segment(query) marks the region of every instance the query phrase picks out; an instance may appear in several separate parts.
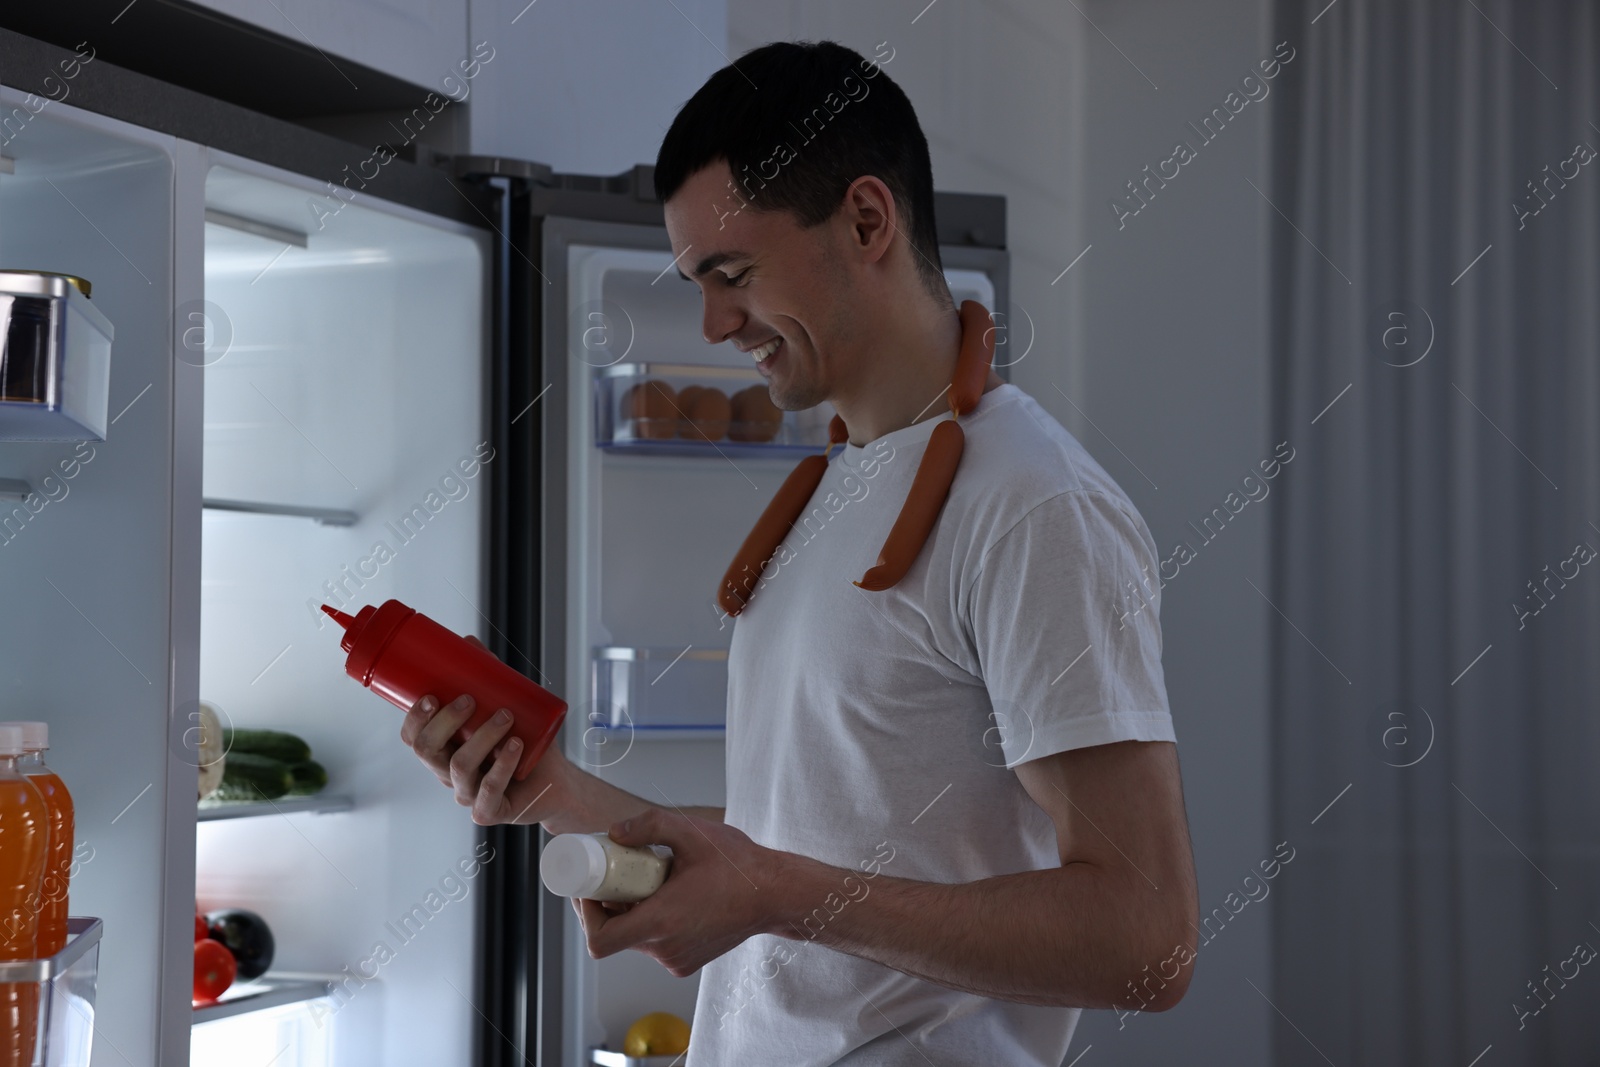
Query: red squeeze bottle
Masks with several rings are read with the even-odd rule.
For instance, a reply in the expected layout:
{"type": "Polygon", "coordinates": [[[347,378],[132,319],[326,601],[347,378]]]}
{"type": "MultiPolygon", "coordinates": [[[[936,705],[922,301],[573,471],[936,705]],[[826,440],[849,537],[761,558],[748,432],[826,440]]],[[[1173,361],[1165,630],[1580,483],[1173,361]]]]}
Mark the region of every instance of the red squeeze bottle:
{"type": "Polygon", "coordinates": [[[392,598],[378,607],[365,606],[353,617],[324,604],[321,609],[345,629],[340,647],[348,653],[346,673],[394,705],[408,711],[425,695],[433,695],[443,706],[466,692],[475,700],[475,710],[456,735],[457,742],[465,742],[502,707],[514,716],[510,734],[523,741],[523,754],[512,778],[525,780],[553,740],[567,710],[566,703],[504,663],[433,620],[392,598]]]}

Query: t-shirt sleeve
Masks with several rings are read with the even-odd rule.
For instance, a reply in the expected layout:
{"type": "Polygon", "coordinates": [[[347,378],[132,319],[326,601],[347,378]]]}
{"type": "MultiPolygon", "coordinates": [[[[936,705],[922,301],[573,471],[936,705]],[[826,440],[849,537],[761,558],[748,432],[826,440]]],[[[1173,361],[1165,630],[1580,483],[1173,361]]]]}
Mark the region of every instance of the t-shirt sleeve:
{"type": "Polygon", "coordinates": [[[968,620],[1007,768],[1058,752],[1126,740],[1175,741],[1161,661],[1158,564],[1152,540],[1136,512],[1106,493],[1082,489],[1059,493],[1036,506],[988,548],[967,598],[968,620]]]}

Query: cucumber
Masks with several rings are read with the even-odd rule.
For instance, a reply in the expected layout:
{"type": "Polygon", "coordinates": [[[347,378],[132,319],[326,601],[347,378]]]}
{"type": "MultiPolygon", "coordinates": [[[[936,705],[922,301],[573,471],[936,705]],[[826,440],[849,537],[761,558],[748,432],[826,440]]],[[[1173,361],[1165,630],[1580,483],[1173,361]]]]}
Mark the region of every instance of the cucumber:
{"type": "Polygon", "coordinates": [[[273,758],[245,752],[229,752],[224,760],[223,783],[211,798],[234,801],[243,800],[277,799],[288,794],[293,785],[293,777],[288,764],[273,758]]]}
{"type": "Polygon", "coordinates": [[[223,728],[224,749],[230,754],[245,753],[273,758],[288,764],[298,763],[312,758],[309,744],[297,736],[283,731],[266,729],[223,728]]]}
{"type": "Polygon", "coordinates": [[[292,780],[289,795],[294,796],[315,794],[328,784],[328,774],[321,764],[313,760],[305,760],[289,766],[292,780]]]}

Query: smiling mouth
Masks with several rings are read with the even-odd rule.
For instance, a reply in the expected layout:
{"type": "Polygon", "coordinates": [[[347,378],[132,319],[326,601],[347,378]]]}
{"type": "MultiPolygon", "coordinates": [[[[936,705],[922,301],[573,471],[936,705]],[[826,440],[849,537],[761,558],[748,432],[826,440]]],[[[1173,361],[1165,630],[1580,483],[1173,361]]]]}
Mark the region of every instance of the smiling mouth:
{"type": "Polygon", "coordinates": [[[782,343],[782,337],[777,337],[749,351],[752,358],[758,365],[765,362],[778,350],[782,343]]]}

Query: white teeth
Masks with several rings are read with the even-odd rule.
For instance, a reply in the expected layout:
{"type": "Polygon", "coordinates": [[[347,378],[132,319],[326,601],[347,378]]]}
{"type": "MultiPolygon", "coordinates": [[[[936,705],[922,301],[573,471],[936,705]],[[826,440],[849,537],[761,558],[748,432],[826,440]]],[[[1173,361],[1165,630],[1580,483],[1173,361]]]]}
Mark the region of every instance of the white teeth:
{"type": "Polygon", "coordinates": [[[776,338],[750,351],[754,362],[760,362],[772,354],[777,348],[781,342],[781,338],[776,338]]]}

